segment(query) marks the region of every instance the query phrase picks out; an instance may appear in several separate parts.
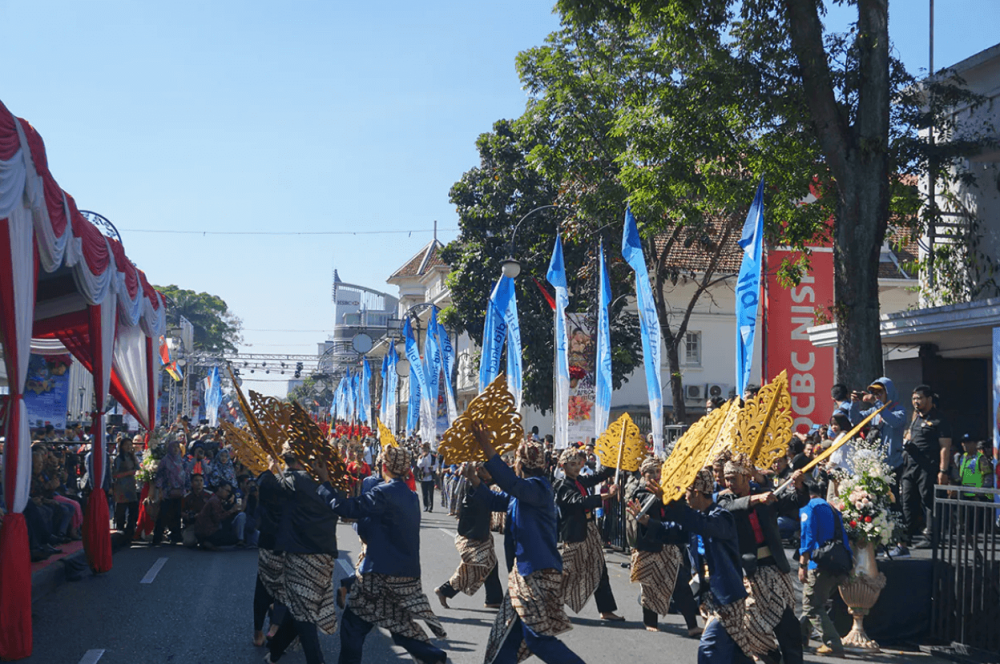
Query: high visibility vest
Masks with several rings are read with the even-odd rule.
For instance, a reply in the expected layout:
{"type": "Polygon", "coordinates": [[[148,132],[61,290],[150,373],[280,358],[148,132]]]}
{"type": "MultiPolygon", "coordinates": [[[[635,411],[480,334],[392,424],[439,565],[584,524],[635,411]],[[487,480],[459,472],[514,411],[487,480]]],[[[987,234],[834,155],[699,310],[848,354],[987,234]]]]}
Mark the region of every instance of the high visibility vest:
{"type": "MultiPolygon", "coordinates": [[[[985,474],[981,469],[981,460],[983,456],[983,452],[978,452],[974,455],[970,455],[966,453],[962,454],[959,467],[961,485],[965,487],[971,487],[982,488],[984,485],[985,474]]],[[[963,495],[971,497],[977,495],[970,492],[963,495]]]]}

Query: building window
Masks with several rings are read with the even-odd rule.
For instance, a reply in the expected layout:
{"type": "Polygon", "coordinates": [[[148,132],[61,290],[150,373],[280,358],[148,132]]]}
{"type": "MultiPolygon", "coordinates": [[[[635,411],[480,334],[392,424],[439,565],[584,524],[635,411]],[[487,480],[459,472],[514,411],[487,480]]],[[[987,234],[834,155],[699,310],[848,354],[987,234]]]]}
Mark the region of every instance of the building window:
{"type": "Polygon", "coordinates": [[[685,366],[701,366],[701,331],[686,332],[681,355],[682,361],[685,366]]]}

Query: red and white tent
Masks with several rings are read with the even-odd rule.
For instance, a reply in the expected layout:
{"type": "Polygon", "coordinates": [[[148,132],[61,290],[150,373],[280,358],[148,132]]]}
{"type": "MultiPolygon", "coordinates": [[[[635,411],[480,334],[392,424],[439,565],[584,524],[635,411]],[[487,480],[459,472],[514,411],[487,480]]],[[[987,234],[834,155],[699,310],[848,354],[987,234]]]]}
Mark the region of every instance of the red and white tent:
{"type": "Polygon", "coordinates": [[[28,502],[31,475],[30,432],[23,396],[30,352],[70,352],[93,373],[97,411],[93,413],[93,487],[85,515],[84,543],[92,570],[106,573],[112,566],[107,502],[104,491],[105,405],[109,392],[148,430],[154,426],[159,363],[155,361],[154,343],[165,331],[164,297],[151,287],[144,274],[129,261],[120,242],[109,238],[80,214],[73,198],[59,187],[48,168],[43,139],[27,121],[14,117],[0,101],[0,340],[9,386],[4,453],[4,496],[8,511],[0,531],[0,659],[9,660],[31,655],[31,573],[27,530],[22,512],[28,502]]]}

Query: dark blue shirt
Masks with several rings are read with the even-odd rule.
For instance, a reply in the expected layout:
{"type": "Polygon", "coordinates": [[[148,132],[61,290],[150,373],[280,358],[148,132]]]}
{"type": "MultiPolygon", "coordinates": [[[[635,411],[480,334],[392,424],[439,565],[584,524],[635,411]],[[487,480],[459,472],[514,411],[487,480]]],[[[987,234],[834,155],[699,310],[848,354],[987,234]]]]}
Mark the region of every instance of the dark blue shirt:
{"type": "Polygon", "coordinates": [[[557,525],[553,489],[545,477],[518,478],[499,456],[493,456],[484,466],[502,492],[494,492],[482,482],[476,490],[475,499],[489,503],[491,511],[506,511],[508,516],[505,531],[505,546],[513,550],[519,574],[524,578],[535,571],[547,569],[562,571],[562,559],[557,547],[557,525]]]}
{"type": "MultiPolygon", "coordinates": [[[[829,541],[833,539],[835,530],[835,518],[840,520],[840,515],[823,498],[813,497],[808,504],[800,509],[800,556],[807,552],[812,553],[829,541]]],[[[847,534],[843,530],[841,520],[841,529],[843,533],[843,542],[848,551],[851,551],[847,534]]],[[[816,562],[810,557],[808,569],[817,569],[816,562]]]]}
{"type": "Polygon", "coordinates": [[[335,512],[342,517],[359,520],[366,519],[363,535],[367,544],[366,554],[360,570],[361,574],[372,572],[392,576],[420,578],[419,546],[420,514],[419,499],[401,478],[375,485],[356,498],[334,499],[331,503],[335,512]]]}

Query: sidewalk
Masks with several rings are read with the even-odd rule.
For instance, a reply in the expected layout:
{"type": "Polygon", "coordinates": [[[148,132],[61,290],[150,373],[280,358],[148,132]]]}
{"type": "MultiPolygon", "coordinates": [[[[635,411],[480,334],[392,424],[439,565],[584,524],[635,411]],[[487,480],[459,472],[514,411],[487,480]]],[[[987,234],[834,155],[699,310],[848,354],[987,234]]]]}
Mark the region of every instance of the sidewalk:
{"type": "MultiPolygon", "coordinates": [[[[78,580],[84,576],[91,574],[83,547],[82,541],[75,541],[60,546],[62,553],[56,554],[43,561],[32,563],[32,604],[48,595],[62,585],[71,580],[78,580]]],[[[112,554],[126,547],[126,540],[123,534],[111,531],[112,554]]]]}

